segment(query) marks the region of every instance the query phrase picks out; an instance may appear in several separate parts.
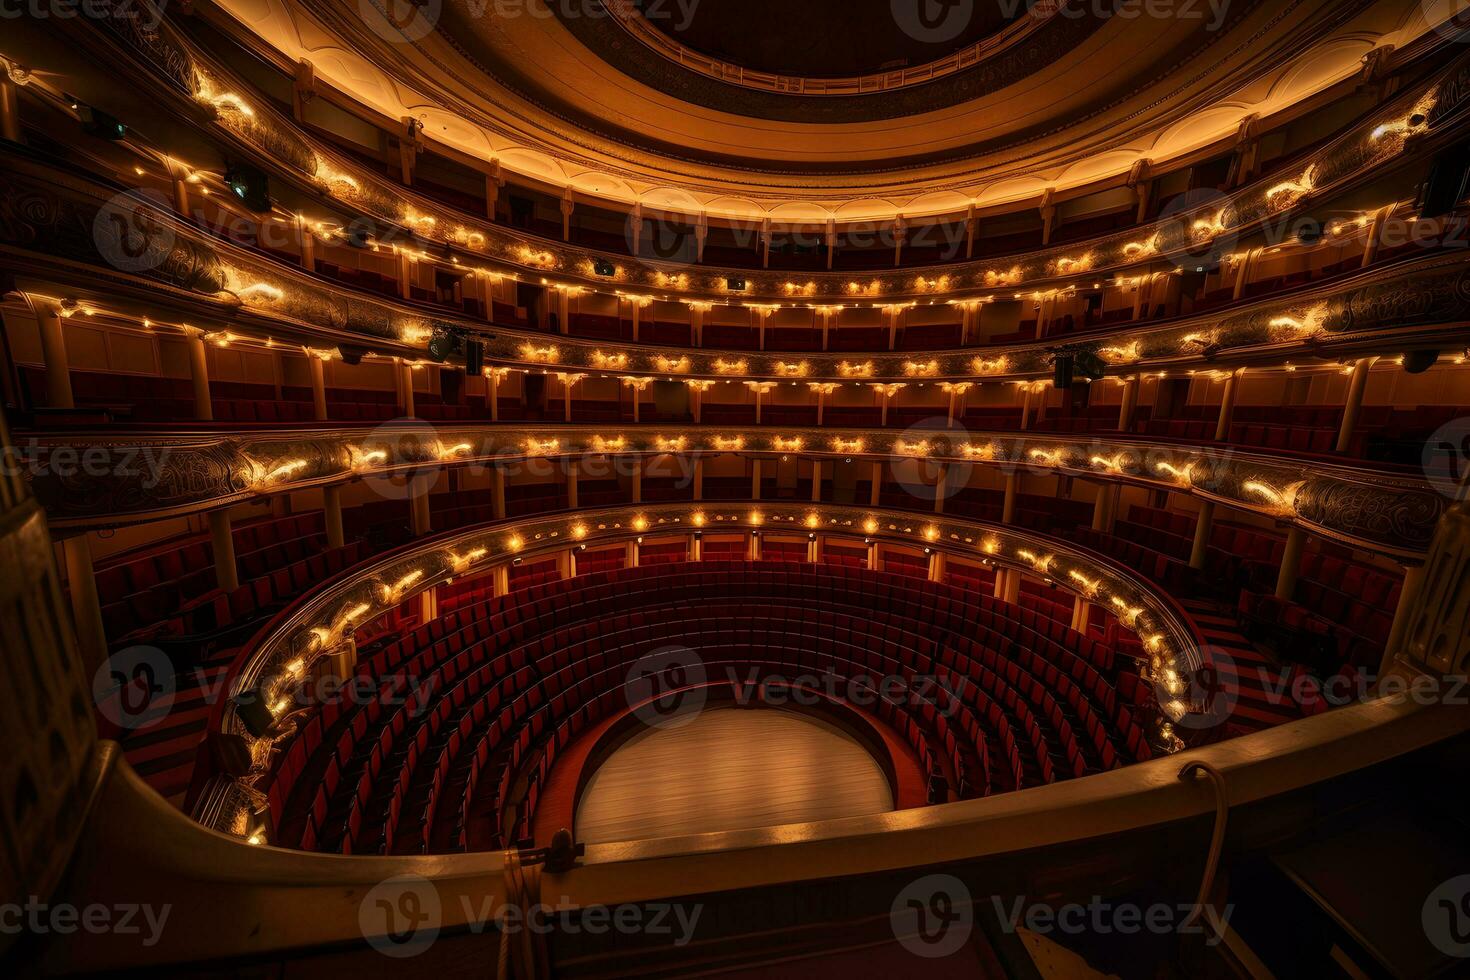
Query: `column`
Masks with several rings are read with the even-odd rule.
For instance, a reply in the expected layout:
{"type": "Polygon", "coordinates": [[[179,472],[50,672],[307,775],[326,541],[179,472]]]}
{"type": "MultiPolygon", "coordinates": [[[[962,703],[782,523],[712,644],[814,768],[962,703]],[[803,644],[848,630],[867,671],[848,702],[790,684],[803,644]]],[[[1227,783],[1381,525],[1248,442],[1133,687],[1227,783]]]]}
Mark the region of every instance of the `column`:
{"type": "Polygon", "coordinates": [[[637,299],[631,299],[631,316],[632,338],[634,343],[639,342],[640,330],[640,316],[642,305],[637,299]]]}
{"type": "Polygon", "coordinates": [[[692,302],[689,306],[690,314],[690,335],[693,346],[702,347],[702,335],[704,323],[704,316],[707,308],[706,304],[692,302]]]}
{"type": "Polygon", "coordinates": [[[70,378],[69,361],[62,326],[63,318],[55,304],[37,304],[36,308],[46,376],[49,407],[67,409],[76,407],[70,378]]]}
{"type": "Polygon", "coordinates": [[[631,478],[631,501],[636,504],[643,502],[642,488],[643,460],[639,457],[632,457],[633,463],[631,478]]]}
{"type": "Polygon", "coordinates": [[[485,174],[486,217],[491,221],[495,221],[500,187],[500,182],[495,174],[485,174]]]}
{"type": "Polygon", "coordinates": [[[1406,566],[1399,600],[1385,647],[1380,670],[1380,676],[1386,675],[1391,668],[1410,626],[1414,606],[1422,589],[1426,568],[1422,565],[1406,566]]]}
{"type": "Polygon", "coordinates": [[[748,540],[748,554],[749,560],[756,561],[761,560],[761,539],[758,531],[754,531],[750,533],[748,540]]]}
{"type": "Polygon", "coordinates": [[[766,350],[766,331],[772,310],[768,309],[758,309],[755,311],[758,318],[758,349],[762,351],[766,350]]]}
{"type": "Polygon", "coordinates": [[[419,607],[419,619],[421,623],[429,623],[439,619],[439,599],[437,587],[432,587],[420,593],[418,597],[419,607]]]}
{"type": "Polygon", "coordinates": [[[819,458],[813,461],[812,478],[812,502],[817,503],[822,500],[822,462],[819,458]]]}
{"type": "Polygon", "coordinates": [[[323,508],[325,529],[329,548],[342,548],[345,544],[345,539],[341,501],[341,487],[336,485],[323,486],[323,508]]]}
{"type": "Polygon", "coordinates": [[[752,458],[752,483],[751,496],[752,500],[760,500],[762,487],[761,460],[758,458],[752,458]]]}
{"type": "Polygon", "coordinates": [[[1088,601],[1085,597],[1079,595],[1074,598],[1074,606],[1071,619],[1070,629],[1077,632],[1086,633],[1090,609],[1088,601]]]}
{"type": "Polygon", "coordinates": [[[1299,528],[1293,526],[1288,533],[1275,594],[1278,599],[1288,602],[1292,599],[1300,572],[1302,554],[1307,534],[1299,528]]]}
{"type": "Polygon", "coordinates": [[[572,413],[573,391],[577,376],[563,373],[561,377],[563,385],[564,415],[564,421],[568,423],[572,423],[572,413]]]}
{"type": "Polygon", "coordinates": [[[207,353],[203,338],[196,333],[192,333],[187,336],[185,341],[188,351],[196,418],[202,421],[212,420],[212,401],[210,393],[207,353]]]}
{"type": "Polygon", "coordinates": [[[1228,437],[1233,418],[1233,413],[1236,402],[1239,379],[1244,372],[1244,368],[1231,372],[1225,383],[1215,435],[1215,441],[1225,441],[1228,437]]]}
{"type": "Polygon", "coordinates": [[[494,520],[501,521],[506,520],[505,472],[498,466],[492,465],[490,471],[492,487],[492,512],[494,520]]]}
{"type": "Polygon", "coordinates": [[[572,196],[571,188],[567,187],[560,202],[560,208],[562,219],[562,232],[564,241],[570,241],[570,219],[575,206],[572,196]]]}
{"type": "Polygon", "coordinates": [[[695,460],[693,474],[692,492],[694,501],[703,501],[703,495],[704,460],[702,456],[698,456],[695,460]]]}
{"type": "Polygon", "coordinates": [[[414,259],[406,252],[398,252],[398,281],[400,298],[406,300],[412,300],[412,287],[414,279],[414,259]]]}
{"type": "Polygon", "coordinates": [[[809,535],[807,554],[807,558],[810,563],[816,564],[821,562],[822,548],[822,538],[814,533],[809,535]]]}
{"type": "Polygon", "coordinates": [[[1381,243],[1383,225],[1388,220],[1394,205],[1387,205],[1375,213],[1369,228],[1362,259],[1361,266],[1365,268],[1373,263],[1376,259],[1381,243]]]}
{"type": "Polygon", "coordinates": [[[640,551],[641,538],[627,542],[625,554],[625,566],[631,568],[639,567],[641,558],[640,551]]]}
{"type": "Polygon", "coordinates": [[[208,512],[208,519],[211,537],[214,566],[218,587],[226,593],[232,592],[239,587],[238,571],[232,533],[232,523],[227,510],[221,509],[208,512]]]}
{"type": "Polygon", "coordinates": [[[870,506],[875,507],[880,506],[883,471],[881,462],[876,461],[872,463],[871,475],[870,498],[870,506]]]}
{"type": "Polygon", "coordinates": [[[1015,511],[1018,493],[1019,473],[1013,470],[1006,474],[1002,516],[1002,524],[1014,524],[1015,511]]]}
{"type": "Polygon", "coordinates": [[[1126,378],[1123,389],[1118,425],[1119,431],[1127,433],[1132,430],[1136,414],[1137,399],[1139,388],[1139,378],[1126,378]]]}
{"type": "Polygon", "coordinates": [[[1019,428],[1024,431],[1028,429],[1033,395],[1030,383],[1023,383],[1023,389],[1024,395],[1021,410],[1020,424],[1019,428]]]}
{"type": "Polygon", "coordinates": [[[307,357],[314,408],[315,420],[324,422],[328,417],[324,377],[324,360],[308,352],[307,357]]]}
{"type": "Polygon", "coordinates": [[[875,542],[869,541],[867,546],[866,563],[867,570],[873,571],[877,571],[881,560],[880,553],[880,546],[875,542]]]}
{"type": "Polygon", "coordinates": [[[14,143],[23,143],[18,96],[18,85],[9,77],[7,66],[0,64],[0,137],[14,143]]]}
{"type": "Polygon", "coordinates": [[[556,287],[556,309],[558,320],[558,332],[563,335],[569,334],[570,300],[569,290],[563,287],[556,287]]]}
{"type": "Polygon", "coordinates": [[[488,399],[491,421],[499,421],[498,393],[500,378],[500,370],[492,368],[487,375],[488,387],[488,399]]]}
{"type": "MultiPolygon", "coordinates": [[[[818,316],[820,319],[821,341],[821,350],[825,352],[829,350],[829,339],[831,323],[834,314],[832,310],[823,308],[818,310],[818,316]]],[[[830,261],[830,248],[829,250],[829,263],[830,261]]]]}
{"type": "Polygon", "coordinates": [[[79,652],[89,676],[108,659],[108,649],[104,623],[96,583],[92,556],[88,537],[84,533],[61,540],[70,601],[76,630],[79,652]]]}
{"type": "Polygon", "coordinates": [[[296,229],[298,237],[301,264],[302,268],[310,272],[316,272],[316,244],[314,235],[304,216],[298,215],[296,219],[296,229]]]}
{"type": "Polygon", "coordinates": [[[1240,260],[1237,270],[1236,280],[1234,284],[1233,301],[1238,301],[1243,297],[1243,293],[1256,260],[1262,250],[1258,247],[1248,251],[1244,258],[1240,260]]]}
{"type": "Polygon", "coordinates": [[[1108,484],[1099,484],[1095,503],[1092,529],[1109,533],[1113,530],[1118,498],[1121,488],[1108,484]]]}
{"type": "Polygon", "coordinates": [[[425,536],[431,532],[431,513],[429,503],[429,490],[427,480],[422,484],[414,482],[414,491],[410,499],[412,529],[415,537],[425,536]]]}
{"type": "Polygon", "coordinates": [[[493,569],[492,574],[494,596],[506,596],[509,592],[509,575],[510,567],[508,563],[502,563],[493,569]]]}
{"type": "Polygon", "coordinates": [[[692,562],[700,562],[703,560],[702,553],[702,532],[696,532],[690,536],[687,547],[687,551],[692,562]]]}
{"type": "Polygon", "coordinates": [[[578,509],[579,505],[578,493],[579,489],[579,463],[575,460],[568,460],[566,471],[566,489],[569,509],[578,509]]]}
{"type": "Polygon", "coordinates": [[[1189,563],[1190,567],[1200,570],[1204,569],[1212,533],[1213,521],[1216,504],[1212,501],[1203,501],[1197,519],[1196,531],[1189,563]]]}
{"type": "Polygon", "coordinates": [[[950,476],[950,463],[941,463],[935,486],[934,513],[943,515],[950,476]]]}
{"type": "Polygon", "coordinates": [[[932,551],[929,557],[928,574],[928,581],[936,583],[943,583],[946,567],[946,558],[944,554],[938,551],[932,551]]]}
{"type": "Polygon", "coordinates": [[[401,374],[401,406],[403,417],[410,418],[415,417],[414,387],[412,366],[406,362],[400,362],[401,374]]]}
{"type": "Polygon", "coordinates": [[[1339,454],[1347,452],[1354,437],[1364,398],[1370,370],[1376,358],[1362,358],[1355,363],[1350,379],[1336,450],[1339,454]]]}

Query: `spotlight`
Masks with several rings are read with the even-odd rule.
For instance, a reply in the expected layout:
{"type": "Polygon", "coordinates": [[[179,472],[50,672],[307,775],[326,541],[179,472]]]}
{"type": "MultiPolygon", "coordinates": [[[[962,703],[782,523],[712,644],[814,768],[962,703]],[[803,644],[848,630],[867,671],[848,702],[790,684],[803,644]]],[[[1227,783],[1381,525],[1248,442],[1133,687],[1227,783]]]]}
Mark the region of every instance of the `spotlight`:
{"type": "Polygon", "coordinates": [[[596,275],[606,277],[610,277],[616,275],[616,268],[612,262],[606,259],[599,258],[593,260],[593,269],[596,275]]]}
{"type": "Polygon", "coordinates": [[[242,723],[251,735],[258,738],[267,735],[275,725],[275,718],[265,700],[259,685],[245,690],[234,696],[231,700],[242,723]]]}
{"type": "Polygon", "coordinates": [[[743,291],[747,289],[747,280],[742,277],[728,277],[726,281],[727,288],[731,291],[743,291]]]}

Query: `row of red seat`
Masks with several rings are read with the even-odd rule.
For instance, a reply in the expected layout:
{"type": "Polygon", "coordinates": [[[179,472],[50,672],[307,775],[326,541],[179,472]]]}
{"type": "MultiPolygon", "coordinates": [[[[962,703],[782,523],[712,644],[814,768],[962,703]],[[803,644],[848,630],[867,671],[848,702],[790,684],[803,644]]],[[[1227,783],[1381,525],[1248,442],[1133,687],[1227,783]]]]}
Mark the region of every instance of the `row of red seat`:
{"type": "MultiPolygon", "coordinates": [[[[710,583],[717,580],[721,574],[730,575],[729,569],[747,569],[742,565],[733,565],[724,570],[711,566],[672,566],[633,569],[603,577],[608,581],[600,582],[598,576],[586,576],[569,583],[561,583],[530,590],[508,604],[502,599],[483,608],[499,607],[495,617],[497,649],[507,649],[503,644],[525,644],[539,631],[547,628],[543,620],[548,614],[553,622],[564,620],[570,630],[575,614],[567,611],[568,607],[565,603],[550,604],[551,597],[564,595],[566,590],[584,584],[590,588],[590,594],[576,597],[572,604],[581,610],[599,610],[598,601],[605,603],[613,599],[626,606],[632,595],[663,603],[666,614],[687,607],[692,597],[668,603],[671,588],[688,587],[690,574],[701,580],[694,590],[701,595],[709,595],[710,583]],[[599,591],[598,585],[634,586],[599,591]],[[651,579],[656,587],[647,589],[635,588],[641,584],[649,584],[651,579]],[[670,573],[678,574],[675,581],[667,580],[670,573]]],[[[1041,739],[1040,745],[1046,747],[1048,738],[1059,744],[1066,744],[1059,759],[1069,766],[1068,775],[1084,771],[1088,764],[1083,758],[1083,750],[1072,732],[1073,728],[1083,727],[1095,736],[1104,729],[1092,704],[1070,678],[1063,680],[1061,675],[1050,678],[1051,683],[1063,689],[1067,708],[1033,681],[1023,681],[1017,673],[1012,677],[1028,689],[1030,700],[1004,692],[1014,690],[1007,685],[1004,689],[996,686],[1000,675],[992,672],[984,678],[989,691],[1007,699],[1016,727],[1041,739]],[[1042,710],[1045,721],[1038,723],[1032,708],[1042,710]]],[[[427,626],[412,637],[401,641],[373,655],[363,667],[366,671],[388,677],[396,672],[417,676],[415,672],[426,669],[431,661],[455,645],[456,638],[463,640],[466,629],[479,629],[482,636],[489,627],[486,619],[473,620],[480,626],[463,627],[468,610],[462,610],[452,616],[427,626]],[[415,641],[428,644],[430,648],[411,660],[405,658],[415,641]]],[[[864,582],[888,582],[882,589],[859,595],[855,604],[848,602],[852,622],[858,625],[851,631],[856,646],[862,646],[872,629],[862,624],[871,620],[875,608],[885,608],[880,616],[888,616],[893,602],[902,595],[906,604],[915,602],[915,590],[934,598],[928,618],[932,625],[933,615],[943,615],[944,603],[960,597],[962,611],[957,614],[954,625],[962,630],[975,619],[975,611],[985,603],[974,596],[963,597],[957,592],[950,596],[939,596],[944,588],[913,583],[904,585],[888,576],[877,576],[861,573],[864,582]],[[880,596],[888,596],[890,607],[882,607],[880,596]]],[[[789,615],[797,619],[783,618],[776,623],[763,643],[751,644],[757,650],[779,642],[782,635],[791,635],[793,623],[803,622],[801,617],[813,615],[809,599],[798,589],[793,593],[792,586],[799,583],[805,587],[825,579],[829,586],[829,598],[845,595],[849,601],[854,593],[846,570],[825,570],[815,566],[781,568],[781,587],[777,587],[777,578],[769,577],[765,584],[771,600],[782,599],[789,615]],[[792,594],[798,594],[799,605],[788,604],[792,594]]],[[[322,822],[335,814],[344,817],[339,829],[345,835],[357,834],[360,838],[366,825],[370,836],[381,826],[388,826],[389,819],[396,819],[401,810],[392,791],[365,792],[355,783],[350,796],[343,795],[346,803],[340,803],[335,811],[329,806],[326,813],[321,812],[324,805],[313,800],[312,808],[319,818],[315,825],[319,832],[322,828],[322,822]],[[364,803],[376,799],[384,805],[374,810],[374,814],[382,814],[382,820],[373,819],[364,824],[360,815],[354,819],[351,799],[363,798],[364,803]]],[[[416,823],[407,832],[409,838],[426,844],[433,835],[433,817],[425,808],[430,800],[435,800],[451,775],[459,774],[467,787],[471,781],[469,773],[474,768],[461,765],[461,760],[446,757],[443,750],[449,749],[449,737],[445,737],[435,764],[424,770],[417,784],[411,776],[408,782],[417,789],[408,798],[413,805],[408,812],[418,812],[416,823]]],[[[591,635],[580,641],[584,647],[567,646],[572,634],[554,632],[550,641],[543,632],[533,655],[518,663],[541,663],[540,674],[545,677],[566,668],[579,669],[569,662],[562,667],[555,659],[557,650],[592,649],[584,645],[595,643],[591,635]]],[[[946,752],[948,774],[955,779],[956,785],[974,790],[974,763],[985,749],[983,745],[969,756],[962,757],[946,752]]],[[[1021,785],[1029,768],[1037,778],[1056,778],[1052,766],[1052,749],[1042,747],[1039,756],[1028,756],[1032,761],[1022,769],[1023,778],[1012,785],[1021,785]]],[[[730,622],[708,633],[711,641],[728,635],[732,631],[750,627],[741,625],[749,599],[742,597],[741,604],[730,606],[730,622]]],[[[1087,752],[1099,763],[1116,763],[1116,753],[1112,739],[1103,736],[1101,742],[1093,742],[1087,752]]],[[[545,731],[555,730],[566,733],[568,724],[576,725],[572,714],[547,722],[545,731]]],[[[438,737],[437,724],[450,724],[457,715],[447,713],[430,715],[431,735],[438,737]]],[[[837,634],[831,630],[829,620],[823,629],[810,629],[812,642],[834,638],[837,634]]],[[[1129,720],[1128,739],[1136,753],[1143,743],[1135,725],[1129,720]]],[[[469,733],[456,729],[460,736],[455,742],[456,750],[470,745],[469,733]]],[[[487,759],[492,753],[478,746],[469,750],[472,758],[487,759]]],[[[1027,629],[1027,634],[1035,643],[1050,644],[1051,640],[1027,629]]],[[[698,622],[678,625],[686,636],[701,626],[698,622]]],[[[929,648],[920,660],[931,665],[938,664],[933,655],[934,648],[929,648]]],[[[938,736],[941,744],[949,746],[955,735],[947,730],[938,736]]],[[[359,759],[363,772],[371,765],[371,749],[368,755],[359,759]]],[[[1083,667],[1073,669],[1080,677],[1092,669],[1079,660],[1083,667]]],[[[474,708],[465,706],[460,713],[467,717],[474,718],[474,708]]],[[[376,838],[384,846],[388,846],[393,834],[376,838]]],[[[283,790],[274,790],[279,805],[284,805],[283,790]]],[[[1012,754],[1003,746],[998,746],[1003,758],[1012,758],[1012,754]]],[[[506,676],[508,664],[494,672],[494,676],[506,676]]],[[[989,705],[980,704],[979,713],[988,714],[992,711],[989,705]]],[[[897,639],[908,635],[901,628],[894,633],[897,639]]],[[[584,624],[595,620],[584,615],[578,622],[584,624]]],[[[905,610],[911,612],[922,607],[904,605],[905,610]]],[[[1096,681],[1102,683],[1102,689],[1113,690],[1097,676],[1096,681]]],[[[669,623],[668,615],[662,615],[657,621],[669,623]]],[[[960,662],[951,660],[948,669],[954,669],[960,662]]],[[[293,744],[293,752],[304,753],[305,749],[297,749],[293,744]]],[[[338,761],[338,774],[342,773],[342,762],[338,761]]],[[[755,574],[758,586],[763,575],[755,574]]],[[[1117,711],[1115,703],[1106,710],[1117,711]]],[[[974,637],[964,641],[973,645],[974,637]]],[[[461,814],[466,810],[462,800],[461,814]]],[[[521,821],[528,816],[522,811],[521,821]]],[[[909,654],[911,662],[914,654],[911,650],[909,654]]],[[[1084,739],[1081,746],[1089,745],[1084,739]]],[[[500,779],[506,778],[503,770],[500,779]]],[[[978,720],[973,727],[978,728],[978,720]]]]}

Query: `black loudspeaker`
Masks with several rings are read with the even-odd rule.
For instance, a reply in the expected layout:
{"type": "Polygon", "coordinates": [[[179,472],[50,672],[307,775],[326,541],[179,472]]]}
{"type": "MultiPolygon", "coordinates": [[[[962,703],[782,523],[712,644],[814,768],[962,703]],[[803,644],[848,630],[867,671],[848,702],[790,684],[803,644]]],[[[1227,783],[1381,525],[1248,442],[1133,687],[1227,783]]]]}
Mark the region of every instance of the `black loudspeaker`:
{"type": "Polygon", "coordinates": [[[257,213],[265,213],[271,211],[272,205],[269,189],[269,179],[264,172],[247,164],[237,163],[230,166],[224,176],[224,182],[233,194],[251,211],[257,213]]]}
{"type": "Polygon", "coordinates": [[[1315,244],[1323,238],[1324,230],[1320,221],[1311,217],[1305,217],[1296,228],[1296,237],[1302,244],[1309,245],[1315,244]]]}
{"type": "Polygon", "coordinates": [[[1075,362],[1071,354],[1066,355],[1056,355],[1054,362],[1054,387],[1060,390],[1072,387],[1075,362]]]}
{"type": "Polygon", "coordinates": [[[358,249],[368,249],[375,234],[375,227],[373,223],[363,218],[359,218],[352,221],[344,231],[344,242],[350,247],[358,249]]]}
{"type": "Polygon", "coordinates": [[[656,379],[653,386],[653,400],[655,411],[661,416],[670,416],[682,417],[690,413],[688,387],[682,382],[674,382],[656,379]]]}
{"type": "Polygon", "coordinates": [[[259,688],[251,688],[237,694],[231,699],[236,709],[237,715],[246,729],[252,736],[261,737],[270,732],[276,721],[259,688]]]}
{"type": "Polygon", "coordinates": [[[466,374],[470,376],[478,376],[483,372],[484,360],[484,350],[483,343],[476,339],[467,339],[465,343],[465,364],[466,374]]]}
{"type": "Polygon", "coordinates": [[[103,111],[90,107],[84,107],[79,111],[82,119],[84,131],[93,136],[110,141],[122,140],[127,135],[127,126],[115,117],[103,111]]]}
{"type": "Polygon", "coordinates": [[[1105,375],[1107,367],[1097,354],[1089,350],[1083,350],[1078,353],[1075,358],[1076,371],[1091,381],[1101,380],[1105,375]]]}
{"type": "Polygon", "coordinates": [[[1437,157],[1425,184],[1420,204],[1420,216],[1425,219],[1440,217],[1454,210],[1470,193],[1470,142],[1440,153],[1437,157]]]}
{"type": "Polygon", "coordinates": [[[523,376],[522,397],[523,406],[545,409],[547,394],[547,379],[545,375],[529,373],[523,376]]]}
{"type": "Polygon", "coordinates": [[[1440,352],[1432,350],[1421,350],[1404,354],[1403,367],[1408,374],[1415,375],[1423,373],[1435,365],[1440,357],[1440,352]]]}
{"type": "Polygon", "coordinates": [[[367,352],[365,348],[344,344],[339,344],[338,350],[344,364],[356,366],[360,364],[364,356],[367,352]]]}
{"type": "Polygon", "coordinates": [[[746,290],[748,284],[746,279],[742,277],[727,277],[727,289],[737,292],[746,290]]]}
{"type": "Polygon", "coordinates": [[[600,276],[610,277],[616,274],[616,267],[610,260],[598,258],[593,261],[593,268],[595,273],[600,276]]]}

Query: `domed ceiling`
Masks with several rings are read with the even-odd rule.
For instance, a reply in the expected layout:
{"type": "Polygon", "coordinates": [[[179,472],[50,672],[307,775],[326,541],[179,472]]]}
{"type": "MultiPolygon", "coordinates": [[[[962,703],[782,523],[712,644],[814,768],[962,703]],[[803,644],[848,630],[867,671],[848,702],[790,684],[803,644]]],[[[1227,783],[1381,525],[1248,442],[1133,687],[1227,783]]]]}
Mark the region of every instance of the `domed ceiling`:
{"type": "Polygon", "coordinates": [[[819,78],[857,76],[920,65],[966,49],[1022,17],[1030,16],[1029,4],[948,0],[924,0],[920,3],[889,0],[704,0],[681,5],[671,0],[633,0],[632,6],[646,23],[670,41],[744,69],[780,75],[819,78]]]}
{"type": "Polygon", "coordinates": [[[802,222],[887,220],[1000,206],[1125,178],[1141,161],[1158,166],[1234,138],[1246,121],[1295,110],[1325,89],[1359,75],[1371,53],[1434,39],[1435,0],[1080,0],[850,0],[313,0],[217,0],[214,6],[276,51],[284,64],[311,61],[315,75],[391,121],[413,116],[437,143],[578,198],[729,218],[802,222]]]}

